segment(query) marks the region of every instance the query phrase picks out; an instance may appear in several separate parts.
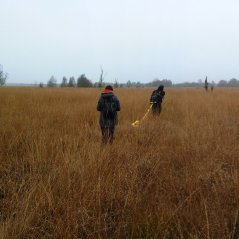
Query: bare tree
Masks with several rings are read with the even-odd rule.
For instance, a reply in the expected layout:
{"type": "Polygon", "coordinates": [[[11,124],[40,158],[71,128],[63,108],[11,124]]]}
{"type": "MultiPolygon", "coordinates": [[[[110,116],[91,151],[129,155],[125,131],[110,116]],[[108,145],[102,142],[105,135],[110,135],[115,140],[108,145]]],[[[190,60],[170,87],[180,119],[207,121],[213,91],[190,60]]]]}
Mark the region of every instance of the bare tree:
{"type": "Polygon", "coordinates": [[[114,84],[114,88],[118,88],[119,86],[118,79],[116,77],[114,84]]]}
{"type": "Polygon", "coordinates": [[[107,75],[105,74],[104,76],[104,72],[102,67],[101,66],[101,71],[100,78],[98,83],[98,87],[100,88],[104,87],[103,86],[104,77],[107,75]]]}

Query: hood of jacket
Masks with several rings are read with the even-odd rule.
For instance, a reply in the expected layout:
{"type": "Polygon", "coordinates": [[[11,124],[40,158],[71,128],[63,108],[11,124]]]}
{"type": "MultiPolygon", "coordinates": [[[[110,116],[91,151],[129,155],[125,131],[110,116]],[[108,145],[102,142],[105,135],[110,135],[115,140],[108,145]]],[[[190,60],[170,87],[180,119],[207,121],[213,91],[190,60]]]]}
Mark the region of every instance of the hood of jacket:
{"type": "Polygon", "coordinates": [[[101,93],[102,98],[104,98],[104,99],[113,97],[114,95],[113,91],[105,90],[101,93]]]}

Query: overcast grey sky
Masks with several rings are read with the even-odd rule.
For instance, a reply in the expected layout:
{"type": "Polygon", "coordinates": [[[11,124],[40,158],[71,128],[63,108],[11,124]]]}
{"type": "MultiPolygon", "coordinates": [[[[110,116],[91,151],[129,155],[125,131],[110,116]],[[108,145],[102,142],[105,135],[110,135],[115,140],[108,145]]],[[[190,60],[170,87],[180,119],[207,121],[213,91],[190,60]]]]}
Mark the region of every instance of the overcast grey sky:
{"type": "Polygon", "coordinates": [[[113,81],[117,78],[119,82],[134,81],[148,82],[156,78],[167,78],[174,82],[195,81],[202,79],[207,75],[209,81],[227,80],[233,77],[239,78],[239,31],[238,27],[239,21],[239,0],[234,0],[0,0],[0,62],[9,76],[8,83],[23,83],[46,82],[53,75],[61,82],[63,76],[76,78],[83,73],[94,82],[98,80],[100,75],[100,66],[107,73],[105,81],[113,81]]]}

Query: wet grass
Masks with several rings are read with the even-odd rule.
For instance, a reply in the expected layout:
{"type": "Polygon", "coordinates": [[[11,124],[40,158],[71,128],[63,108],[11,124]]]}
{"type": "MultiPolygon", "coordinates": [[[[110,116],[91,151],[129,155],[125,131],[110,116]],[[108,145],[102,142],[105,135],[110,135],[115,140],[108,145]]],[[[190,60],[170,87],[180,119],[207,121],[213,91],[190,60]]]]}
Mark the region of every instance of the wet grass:
{"type": "Polygon", "coordinates": [[[149,98],[152,89],[116,89],[115,92],[120,99],[122,110],[119,114],[119,124],[116,130],[114,145],[102,147],[96,104],[100,93],[99,89],[0,88],[0,173],[1,177],[0,198],[0,234],[2,238],[231,238],[238,238],[239,180],[239,89],[216,89],[213,93],[198,89],[166,89],[166,97],[160,117],[154,119],[151,115],[137,128],[133,128],[130,123],[142,117],[149,105],[149,98]]]}

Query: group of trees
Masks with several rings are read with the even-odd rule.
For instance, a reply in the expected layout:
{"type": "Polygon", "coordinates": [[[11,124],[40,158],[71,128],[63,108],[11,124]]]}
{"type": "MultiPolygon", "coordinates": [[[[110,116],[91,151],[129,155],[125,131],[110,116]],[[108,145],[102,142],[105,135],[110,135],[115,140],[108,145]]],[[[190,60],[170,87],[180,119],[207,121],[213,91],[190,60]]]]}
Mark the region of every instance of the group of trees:
{"type": "Polygon", "coordinates": [[[237,78],[233,78],[228,81],[224,80],[220,80],[217,85],[219,87],[239,87],[239,80],[235,79],[237,78]]]}
{"type": "MultiPolygon", "coordinates": [[[[60,87],[93,87],[93,85],[91,81],[83,74],[75,80],[75,78],[73,76],[69,78],[69,82],[68,80],[65,76],[62,78],[62,82],[60,83],[60,87]]],[[[47,85],[49,87],[57,87],[57,81],[55,77],[53,76],[48,80],[47,85]]]]}

